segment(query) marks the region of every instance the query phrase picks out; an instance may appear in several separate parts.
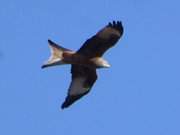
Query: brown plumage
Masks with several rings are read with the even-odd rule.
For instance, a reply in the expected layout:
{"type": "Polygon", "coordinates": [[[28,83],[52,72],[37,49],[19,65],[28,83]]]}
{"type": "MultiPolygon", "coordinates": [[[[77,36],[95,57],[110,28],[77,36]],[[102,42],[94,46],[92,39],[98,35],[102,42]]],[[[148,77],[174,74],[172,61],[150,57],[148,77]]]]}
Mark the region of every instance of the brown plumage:
{"type": "Polygon", "coordinates": [[[103,54],[110,48],[114,46],[123,34],[123,27],[121,22],[117,21],[117,22],[113,21],[113,23],[110,23],[101,30],[95,35],[86,41],[80,49],[76,52],[70,50],[65,48],[61,47],[55,43],[50,40],[47,41],[49,42],[52,52],[51,50],[52,55],[47,63],[41,67],[43,68],[56,65],[66,64],[70,64],[72,65],[71,69],[72,79],[70,86],[68,90],[68,94],[64,102],[61,107],[61,109],[66,108],[72,104],[77,100],[88,93],[97,79],[97,75],[96,70],[98,68],[110,67],[110,66],[107,61],[102,58],[103,54]]]}

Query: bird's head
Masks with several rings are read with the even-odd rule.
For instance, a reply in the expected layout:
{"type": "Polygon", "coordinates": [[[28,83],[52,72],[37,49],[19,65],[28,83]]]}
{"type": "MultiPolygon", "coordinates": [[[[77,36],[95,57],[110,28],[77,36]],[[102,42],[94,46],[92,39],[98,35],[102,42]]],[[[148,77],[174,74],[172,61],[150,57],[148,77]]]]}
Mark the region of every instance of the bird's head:
{"type": "Polygon", "coordinates": [[[100,57],[96,58],[93,58],[92,61],[95,65],[97,69],[98,68],[109,68],[110,66],[110,64],[108,63],[109,62],[104,59],[100,57]]]}

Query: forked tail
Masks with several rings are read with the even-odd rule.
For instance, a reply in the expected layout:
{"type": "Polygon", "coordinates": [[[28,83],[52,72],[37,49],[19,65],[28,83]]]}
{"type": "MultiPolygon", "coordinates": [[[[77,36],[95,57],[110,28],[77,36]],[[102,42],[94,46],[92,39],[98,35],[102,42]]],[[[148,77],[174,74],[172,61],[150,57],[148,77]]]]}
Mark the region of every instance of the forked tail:
{"type": "Polygon", "coordinates": [[[62,60],[63,58],[63,52],[66,51],[71,51],[67,49],[62,47],[50,40],[48,40],[49,45],[51,53],[51,55],[47,62],[41,66],[43,67],[41,68],[45,68],[51,66],[60,65],[65,64],[65,62],[64,64],[62,60]]]}

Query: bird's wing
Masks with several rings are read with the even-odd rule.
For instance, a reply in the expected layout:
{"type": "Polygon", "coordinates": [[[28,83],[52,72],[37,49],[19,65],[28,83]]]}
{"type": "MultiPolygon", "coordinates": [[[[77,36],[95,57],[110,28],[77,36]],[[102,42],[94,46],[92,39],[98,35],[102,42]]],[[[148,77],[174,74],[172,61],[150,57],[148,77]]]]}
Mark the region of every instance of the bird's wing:
{"type": "Polygon", "coordinates": [[[110,23],[101,30],[95,35],[86,41],[83,45],[77,52],[83,55],[84,55],[89,58],[96,57],[101,57],[104,53],[104,52],[110,48],[115,45],[115,43],[119,40],[123,33],[123,27],[121,22],[119,21],[115,22],[114,20],[113,23],[110,23]]]}
{"type": "Polygon", "coordinates": [[[97,78],[96,69],[86,67],[78,65],[72,65],[71,71],[72,75],[72,79],[68,92],[68,94],[64,102],[61,107],[62,109],[65,108],[66,108],[72,104],[77,100],[81,98],[83,96],[87,94],[90,90],[95,82],[97,78]]]}

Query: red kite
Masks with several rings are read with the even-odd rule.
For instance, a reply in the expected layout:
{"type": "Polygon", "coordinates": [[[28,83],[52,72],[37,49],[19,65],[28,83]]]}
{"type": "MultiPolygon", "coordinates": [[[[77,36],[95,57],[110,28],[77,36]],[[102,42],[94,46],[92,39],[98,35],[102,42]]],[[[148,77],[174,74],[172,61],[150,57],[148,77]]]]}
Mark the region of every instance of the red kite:
{"type": "Polygon", "coordinates": [[[121,22],[117,20],[117,22],[113,21],[113,23],[110,23],[102,29],[95,35],[86,41],[81,48],[77,51],[76,52],[62,47],[50,40],[48,40],[51,51],[51,56],[46,64],[45,64],[41,67],[43,68],[51,66],[67,64],[72,64],[71,69],[72,79],[68,92],[67,96],[64,102],[61,107],[62,109],[66,108],[85,95],[90,91],[97,78],[96,68],[106,68],[110,67],[109,63],[105,60],[102,57],[105,52],[110,48],[114,46],[123,34],[123,27],[121,22]]]}

